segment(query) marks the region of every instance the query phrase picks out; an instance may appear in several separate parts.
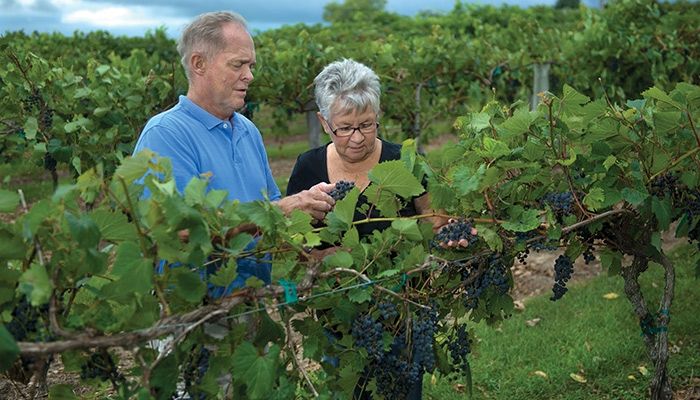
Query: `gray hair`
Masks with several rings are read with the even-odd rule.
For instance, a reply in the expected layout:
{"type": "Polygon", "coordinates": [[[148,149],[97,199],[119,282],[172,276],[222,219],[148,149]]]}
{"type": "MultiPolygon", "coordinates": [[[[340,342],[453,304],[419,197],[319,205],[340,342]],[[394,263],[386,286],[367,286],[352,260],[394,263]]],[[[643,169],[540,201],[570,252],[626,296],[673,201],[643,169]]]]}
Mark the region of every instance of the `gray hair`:
{"type": "Polygon", "coordinates": [[[363,111],[369,108],[379,115],[380,108],[380,96],[381,92],[379,78],[373,70],[363,64],[350,59],[344,59],[327,65],[314,79],[315,89],[315,99],[321,114],[326,120],[330,120],[331,108],[335,106],[341,110],[354,111],[363,111]]]}
{"type": "Polygon", "coordinates": [[[189,60],[193,52],[202,52],[207,59],[214,57],[216,53],[226,46],[222,33],[222,26],[228,23],[234,23],[239,25],[247,31],[248,31],[246,20],[240,15],[234,12],[220,11],[205,13],[198,16],[189,24],[185,27],[177,45],[177,49],[181,57],[181,63],[185,70],[186,75],[189,81],[191,72],[189,66],[189,60]]]}

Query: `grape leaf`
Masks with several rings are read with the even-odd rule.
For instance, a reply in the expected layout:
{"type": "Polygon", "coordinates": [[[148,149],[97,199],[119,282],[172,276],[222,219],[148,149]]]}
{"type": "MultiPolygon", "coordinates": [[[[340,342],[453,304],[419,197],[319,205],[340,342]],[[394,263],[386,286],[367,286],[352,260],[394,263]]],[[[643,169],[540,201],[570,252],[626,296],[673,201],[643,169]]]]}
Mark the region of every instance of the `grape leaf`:
{"type": "Polygon", "coordinates": [[[3,372],[10,368],[19,354],[20,350],[15,341],[13,337],[5,327],[4,324],[0,324],[0,372],[3,372]]]}
{"type": "Polygon", "coordinates": [[[413,196],[416,196],[424,192],[424,188],[418,180],[411,172],[407,170],[404,163],[400,160],[393,160],[380,163],[373,167],[368,174],[371,181],[379,186],[383,190],[387,190],[400,196],[407,199],[413,196]]]}
{"type": "Polygon", "coordinates": [[[243,342],[236,348],[233,358],[233,376],[235,380],[242,384],[246,385],[248,397],[252,399],[265,399],[274,391],[275,383],[278,372],[277,367],[279,360],[280,349],[278,345],[272,344],[265,355],[258,354],[258,350],[249,342],[243,342]]]}
{"type": "Polygon", "coordinates": [[[0,212],[12,212],[16,209],[20,202],[20,198],[19,194],[12,191],[5,190],[0,188],[0,212]]]}

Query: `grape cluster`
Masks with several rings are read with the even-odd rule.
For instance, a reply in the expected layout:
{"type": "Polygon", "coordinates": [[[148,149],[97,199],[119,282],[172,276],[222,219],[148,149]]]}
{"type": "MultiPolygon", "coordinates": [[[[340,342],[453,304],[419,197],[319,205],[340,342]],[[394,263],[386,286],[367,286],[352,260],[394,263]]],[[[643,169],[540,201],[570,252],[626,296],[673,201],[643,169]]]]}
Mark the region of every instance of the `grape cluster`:
{"type": "Polygon", "coordinates": [[[97,378],[103,381],[110,380],[115,385],[125,380],[122,374],[118,370],[116,365],[110,354],[106,351],[99,351],[101,352],[91,354],[87,361],[81,365],[81,370],[80,375],[81,379],[92,379],[97,378]]]}
{"type": "Polygon", "coordinates": [[[355,183],[351,181],[340,180],[336,182],[334,189],[328,194],[336,201],[342,200],[347,194],[351,189],[355,187],[355,183]]]}
{"type": "Polygon", "coordinates": [[[15,307],[12,312],[12,320],[5,325],[7,329],[16,341],[22,341],[26,339],[28,335],[37,331],[37,323],[41,313],[37,308],[31,306],[27,299],[23,296],[15,307]]]}
{"type": "Polygon", "coordinates": [[[40,114],[40,126],[44,128],[43,129],[47,130],[51,128],[53,123],[54,111],[52,108],[47,108],[43,110],[40,114]]]}
{"type": "Polygon", "coordinates": [[[594,247],[590,244],[583,253],[583,256],[585,264],[587,265],[594,261],[595,261],[596,257],[593,251],[594,251],[594,247]]]}
{"type": "MultiPolygon", "coordinates": [[[[505,294],[509,289],[508,269],[498,253],[494,253],[484,258],[480,261],[486,264],[485,271],[478,276],[465,289],[465,306],[469,309],[473,309],[478,308],[479,298],[488,288],[492,288],[498,294],[505,294]]],[[[470,279],[472,274],[479,272],[479,268],[472,268],[462,270],[462,281],[470,279]]]]}
{"type": "Polygon", "coordinates": [[[369,314],[363,314],[354,320],[352,325],[351,332],[357,346],[366,349],[371,359],[381,359],[384,353],[382,336],[384,331],[383,326],[380,322],[376,322],[369,314]]]}
{"type": "Polygon", "coordinates": [[[679,178],[675,175],[671,173],[666,173],[658,176],[650,182],[650,193],[654,196],[662,198],[668,195],[675,200],[681,198],[681,189],[679,185],[679,178]]]}
{"type": "Polygon", "coordinates": [[[390,302],[383,302],[378,304],[378,309],[383,320],[391,320],[399,315],[397,308],[395,304],[390,302]]]}
{"type": "Polygon", "coordinates": [[[40,93],[37,89],[34,89],[30,95],[27,98],[22,100],[23,107],[26,111],[30,111],[34,108],[41,109],[42,103],[43,103],[43,99],[40,93]]]}
{"type": "Polygon", "coordinates": [[[557,249],[558,247],[547,241],[543,238],[536,240],[530,240],[540,236],[541,236],[537,230],[533,230],[526,232],[516,232],[515,243],[525,243],[525,249],[517,254],[518,261],[525,266],[526,260],[530,253],[530,250],[541,251],[552,251],[557,249]]]}
{"type": "Polygon", "coordinates": [[[573,199],[573,196],[571,192],[563,192],[559,193],[550,193],[540,200],[541,207],[549,206],[556,217],[560,221],[563,217],[572,213],[573,211],[572,203],[573,199]]]}
{"type": "MultiPolygon", "coordinates": [[[[355,398],[373,398],[365,392],[367,383],[371,380],[375,381],[376,393],[385,399],[406,399],[410,392],[418,387],[422,383],[423,372],[434,370],[436,361],[433,347],[437,331],[438,315],[434,308],[430,307],[417,312],[412,320],[410,332],[410,336],[407,336],[404,324],[399,324],[400,328],[395,332],[391,347],[388,351],[383,351],[381,335],[384,331],[384,325],[393,324],[394,320],[387,320],[382,316],[383,323],[374,320],[368,315],[363,315],[357,318],[353,324],[352,332],[356,345],[365,349],[370,353],[369,364],[358,384],[355,398]]],[[[380,303],[380,315],[384,309],[387,313],[387,317],[398,315],[395,306],[383,305],[392,303],[380,303]]]]}
{"type": "Polygon", "coordinates": [[[553,295],[549,300],[555,301],[561,298],[568,290],[566,284],[571,277],[573,270],[573,262],[567,255],[560,255],[555,261],[554,270],[555,276],[554,274],[555,283],[553,287],[553,295]]]}
{"type": "Polygon", "coordinates": [[[459,368],[465,371],[468,366],[468,355],[471,351],[471,346],[472,340],[470,339],[466,324],[460,324],[456,326],[455,334],[450,339],[448,343],[448,350],[454,363],[459,368]]]}
{"type": "Polygon", "coordinates": [[[427,309],[421,309],[416,317],[413,321],[412,328],[412,333],[413,353],[412,362],[419,372],[428,371],[432,371],[435,366],[435,354],[433,348],[434,339],[437,329],[438,316],[436,311],[431,308],[427,309]]]}
{"type": "Polygon", "coordinates": [[[478,240],[476,230],[469,220],[458,220],[442,227],[438,233],[435,236],[433,240],[433,247],[437,247],[443,245],[447,245],[449,241],[459,242],[460,240],[465,239],[469,245],[473,244],[478,240]]]}
{"type": "Polygon", "coordinates": [[[186,392],[191,395],[195,399],[202,399],[207,396],[203,393],[197,393],[193,387],[201,383],[203,378],[209,367],[209,363],[210,351],[204,347],[194,346],[188,355],[183,366],[184,371],[183,374],[186,392]]]}

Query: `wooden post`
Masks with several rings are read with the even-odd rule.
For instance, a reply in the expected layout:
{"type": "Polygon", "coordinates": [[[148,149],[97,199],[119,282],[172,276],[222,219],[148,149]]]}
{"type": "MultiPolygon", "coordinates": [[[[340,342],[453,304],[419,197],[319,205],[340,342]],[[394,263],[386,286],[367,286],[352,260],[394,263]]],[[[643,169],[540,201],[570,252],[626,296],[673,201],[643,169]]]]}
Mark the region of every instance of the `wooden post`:
{"type": "Polygon", "coordinates": [[[317,110],[316,105],[314,101],[308,101],[305,106],[305,112],[308,132],[309,148],[313,149],[321,145],[321,127],[320,122],[316,116],[317,110]]]}
{"type": "Polygon", "coordinates": [[[549,77],[550,63],[537,63],[533,65],[534,74],[533,85],[533,89],[531,101],[531,110],[534,111],[537,107],[540,101],[538,94],[542,92],[549,91],[549,77]]]}
{"type": "Polygon", "coordinates": [[[423,82],[421,82],[416,86],[415,95],[415,111],[413,124],[412,131],[413,137],[416,142],[417,150],[420,154],[423,154],[423,146],[421,138],[420,114],[421,110],[421,93],[423,85],[423,82]]]}

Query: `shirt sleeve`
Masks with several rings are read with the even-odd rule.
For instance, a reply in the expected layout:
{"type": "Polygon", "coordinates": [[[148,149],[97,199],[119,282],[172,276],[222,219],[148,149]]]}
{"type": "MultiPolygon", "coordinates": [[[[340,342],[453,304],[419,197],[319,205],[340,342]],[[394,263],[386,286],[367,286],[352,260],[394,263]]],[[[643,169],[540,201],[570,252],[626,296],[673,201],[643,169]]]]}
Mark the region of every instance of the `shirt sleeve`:
{"type": "Polygon", "coordinates": [[[144,149],[149,149],[155,152],[159,157],[166,157],[171,160],[172,168],[172,173],[175,180],[178,191],[182,194],[189,181],[194,177],[198,177],[200,173],[198,166],[197,156],[196,152],[188,142],[174,132],[160,125],[154,125],[144,129],[135,147],[134,154],[138,153],[144,149]]]}

